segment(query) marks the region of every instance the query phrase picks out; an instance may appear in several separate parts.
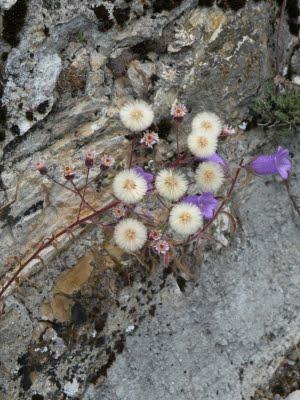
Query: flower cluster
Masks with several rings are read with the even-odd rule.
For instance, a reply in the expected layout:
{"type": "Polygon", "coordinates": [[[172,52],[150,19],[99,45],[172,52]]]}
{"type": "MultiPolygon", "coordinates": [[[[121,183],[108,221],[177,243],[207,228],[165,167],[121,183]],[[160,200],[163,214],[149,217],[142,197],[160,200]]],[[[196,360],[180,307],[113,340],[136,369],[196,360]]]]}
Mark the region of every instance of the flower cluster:
{"type": "MultiPolygon", "coordinates": [[[[30,257],[20,263],[14,274],[0,289],[0,301],[9,287],[17,281],[22,271],[34,259],[41,258],[42,251],[48,246],[54,245],[57,239],[88,223],[94,223],[110,233],[107,237],[112,238],[117,246],[129,253],[141,252],[136,257],[144,265],[144,261],[150,250],[161,258],[166,265],[173,259],[172,271],[183,265],[182,251],[178,252],[178,246],[194,245],[208,237],[214,237],[208,229],[213,230],[221,213],[225,213],[232,224],[236,228],[234,216],[228,211],[227,205],[238,183],[240,172],[244,169],[256,175],[278,175],[283,179],[287,192],[296,211],[300,214],[300,209],[296,202],[296,196],[291,193],[288,180],[292,170],[292,165],[287,148],[280,147],[272,154],[260,155],[245,163],[243,158],[236,167],[232,167],[217,152],[220,138],[226,141],[226,137],[235,135],[235,129],[228,125],[222,126],[221,120],[215,113],[206,111],[198,113],[192,121],[190,133],[187,138],[185,152],[180,149],[184,138],[180,137],[187,108],[182,104],[173,104],[171,111],[174,128],[169,135],[176,134],[176,155],[173,160],[160,160],[162,155],[155,151],[151,161],[146,159],[152,149],[159,143],[154,112],[151,106],[144,101],[136,100],[124,105],[120,111],[120,118],[124,126],[132,132],[129,136],[132,140],[127,168],[115,174],[112,185],[112,201],[98,209],[96,202],[90,203],[87,194],[94,183],[98,189],[103,176],[108,177],[106,171],[114,166],[115,160],[111,154],[102,154],[99,163],[93,151],[88,151],[84,159],[85,179],[81,179],[79,171],[69,164],[63,168],[63,180],[58,179],[52,175],[52,169],[42,162],[35,164],[35,168],[43,178],[48,180],[78,197],[78,207],[75,219],[39,246],[30,257]],[[143,151],[136,151],[138,145],[144,146],[143,151]],[[139,160],[135,159],[135,151],[140,156],[139,160]],[[98,174],[90,175],[94,171],[98,167],[98,174]]],[[[186,266],[181,270],[187,272],[186,266]]]]}
{"type": "MultiPolygon", "coordinates": [[[[205,225],[209,225],[216,217],[226,202],[227,198],[219,203],[217,195],[227,181],[232,183],[233,187],[237,178],[230,177],[230,169],[228,164],[217,152],[219,138],[235,134],[235,130],[227,125],[223,126],[220,119],[215,113],[206,111],[198,113],[192,121],[190,133],[187,138],[186,144],[190,155],[179,151],[179,131],[187,111],[183,104],[174,103],[171,109],[171,115],[176,125],[177,159],[170,165],[164,163],[159,166],[147,164],[143,158],[139,164],[132,164],[132,146],[129,166],[116,174],[112,184],[112,190],[117,202],[112,209],[113,222],[106,226],[114,228],[113,236],[115,243],[126,252],[135,252],[140,250],[146,245],[156,253],[165,256],[169,253],[177,236],[185,238],[196,238],[205,225]],[[190,167],[189,160],[197,163],[195,170],[187,169],[190,167]],[[159,228],[153,229],[158,224],[159,228]]],[[[136,100],[124,105],[120,111],[120,119],[125,127],[132,132],[132,139],[141,134],[139,143],[150,151],[160,140],[154,129],[154,113],[152,107],[144,101],[136,100]]],[[[258,156],[247,164],[240,163],[239,169],[246,168],[258,175],[279,174],[283,179],[287,179],[291,171],[291,163],[287,149],[280,147],[274,154],[258,156]]],[[[80,192],[75,183],[76,174],[72,166],[67,166],[64,170],[66,185],[71,184],[73,193],[79,194],[81,202],[78,218],[83,204],[91,208],[84,198],[85,188],[80,192]]],[[[110,168],[116,163],[111,155],[103,154],[100,159],[100,171],[110,168]]],[[[95,154],[89,150],[84,160],[88,179],[90,170],[95,164],[95,154]]],[[[35,168],[43,175],[51,179],[45,163],[38,163],[35,168]]]]}

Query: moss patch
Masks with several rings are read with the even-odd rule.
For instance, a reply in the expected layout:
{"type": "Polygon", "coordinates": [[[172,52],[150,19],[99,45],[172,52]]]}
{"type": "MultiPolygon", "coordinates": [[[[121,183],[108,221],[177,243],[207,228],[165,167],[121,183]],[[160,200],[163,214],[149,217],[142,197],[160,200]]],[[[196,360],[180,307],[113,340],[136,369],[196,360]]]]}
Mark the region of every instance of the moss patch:
{"type": "Polygon", "coordinates": [[[286,90],[282,93],[276,94],[274,85],[266,85],[266,87],[261,97],[256,100],[251,110],[252,118],[257,124],[265,126],[265,128],[272,127],[280,128],[278,131],[280,136],[288,136],[296,133],[297,128],[300,123],[300,93],[293,90],[286,90]]]}

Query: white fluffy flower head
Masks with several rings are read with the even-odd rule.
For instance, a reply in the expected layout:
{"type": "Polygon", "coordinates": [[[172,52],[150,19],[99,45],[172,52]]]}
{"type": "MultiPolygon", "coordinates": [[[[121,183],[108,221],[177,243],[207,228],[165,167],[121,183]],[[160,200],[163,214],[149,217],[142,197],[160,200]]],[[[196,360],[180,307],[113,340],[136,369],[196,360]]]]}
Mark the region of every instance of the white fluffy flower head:
{"type": "Polygon", "coordinates": [[[147,187],[147,183],[145,179],[141,176],[133,169],[128,169],[130,170],[125,170],[116,175],[113,182],[113,191],[116,197],[124,202],[129,204],[131,203],[135,203],[141,200],[146,193],[148,188],[147,187]]]}
{"type": "Polygon", "coordinates": [[[206,133],[215,137],[219,136],[222,130],[222,126],[220,118],[214,113],[212,112],[201,112],[196,115],[192,122],[192,130],[196,132],[206,133]]]}
{"type": "Polygon", "coordinates": [[[196,181],[199,186],[203,192],[216,192],[221,186],[223,182],[224,178],[224,173],[222,168],[219,164],[212,162],[202,162],[197,169],[195,175],[196,181]]]}
{"type": "Polygon", "coordinates": [[[201,131],[192,131],[192,132],[188,137],[188,146],[191,153],[198,157],[202,157],[203,158],[208,157],[215,153],[217,148],[217,137],[210,134],[204,131],[200,132],[201,131]]]}
{"type": "Polygon", "coordinates": [[[181,203],[174,206],[171,211],[169,221],[171,228],[177,233],[185,236],[190,235],[196,233],[198,229],[200,229],[203,225],[203,219],[200,210],[196,205],[185,203],[181,203]]]}
{"type": "Polygon", "coordinates": [[[134,252],[141,249],[144,245],[147,239],[147,229],[142,223],[135,219],[131,218],[127,218],[119,222],[116,226],[114,232],[114,239],[117,245],[122,249],[127,252],[134,252]]]}
{"type": "Polygon", "coordinates": [[[125,127],[130,130],[134,132],[142,131],[150,127],[152,123],[154,118],[154,114],[152,109],[150,105],[145,102],[141,100],[136,100],[136,101],[128,103],[120,109],[120,118],[125,127]]]}
{"type": "Polygon", "coordinates": [[[178,200],[179,198],[183,196],[187,189],[188,183],[185,177],[181,174],[170,169],[162,169],[158,174],[155,181],[155,186],[159,194],[163,197],[169,200],[174,201],[178,200]]]}

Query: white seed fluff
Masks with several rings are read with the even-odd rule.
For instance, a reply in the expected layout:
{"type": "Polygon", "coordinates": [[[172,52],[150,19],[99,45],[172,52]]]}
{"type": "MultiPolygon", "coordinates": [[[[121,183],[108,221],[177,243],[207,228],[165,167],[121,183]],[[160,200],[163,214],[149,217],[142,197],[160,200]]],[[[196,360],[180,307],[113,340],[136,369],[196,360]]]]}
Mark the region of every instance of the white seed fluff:
{"type": "Polygon", "coordinates": [[[129,204],[131,203],[135,203],[141,200],[146,193],[148,188],[146,180],[141,176],[133,169],[129,169],[119,172],[115,177],[113,183],[113,191],[116,197],[124,202],[129,204]]]}
{"type": "Polygon", "coordinates": [[[199,165],[195,173],[196,181],[200,188],[204,192],[216,192],[221,186],[224,180],[224,173],[222,168],[219,164],[212,162],[204,162],[199,165]]]}
{"type": "Polygon", "coordinates": [[[199,229],[203,226],[203,219],[200,210],[196,205],[192,204],[185,203],[176,204],[172,209],[170,213],[169,222],[172,229],[177,233],[185,236],[193,234],[199,229]]]}
{"type": "Polygon", "coordinates": [[[222,124],[220,119],[215,113],[211,112],[201,112],[196,115],[192,122],[192,131],[198,132],[201,133],[206,133],[215,137],[219,136],[222,130],[222,124]]]}
{"type": "Polygon", "coordinates": [[[122,249],[127,252],[135,252],[143,247],[147,239],[147,229],[142,223],[135,219],[131,218],[127,218],[119,222],[116,226],[114,232],[114,239],[116,244],[122,249]]]}
{"type": "Polygon", "coordinates": [[[217,137],[205,132],[191,131],[193,132],[189,135],[187,140],[189,149],[191,153],[198,157],[204,157],[202,158],[208,157],[212,155],[216,152],[217,146],[217,137]]]}
{"type": "Polygon", "coordinates": [[[128,103],[121,108],[120,113],[120,118],[125,127],[130,130],[134,132],[142,131],[150,127],[152,123],[154,118],[154,114],[152,109],[150,105],[145,102],[141,100],[137,100],[132,102],[128,103]]]}
{"type": "Polygon", "coordinates": [[[174,201],[178,200],[179,198],[183,196],[186,191],[187,191],[188,183],[186,179],[182,174],[170,169],[162,169],[158,174],[155,181],[155,186],[159,194],[163,197],[169,200],[174,201]]]}

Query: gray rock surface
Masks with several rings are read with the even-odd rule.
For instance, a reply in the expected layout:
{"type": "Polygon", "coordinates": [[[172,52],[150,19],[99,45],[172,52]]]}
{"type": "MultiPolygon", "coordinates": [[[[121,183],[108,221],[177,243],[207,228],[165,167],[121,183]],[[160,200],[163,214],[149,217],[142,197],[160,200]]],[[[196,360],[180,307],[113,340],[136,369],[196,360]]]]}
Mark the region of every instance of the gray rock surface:
{"type": "Polygon", "coordinates": [[[285,399],[288,400],[299,400],[300,398],[300,390],[297,390],[293,392],[285,399]]]}

